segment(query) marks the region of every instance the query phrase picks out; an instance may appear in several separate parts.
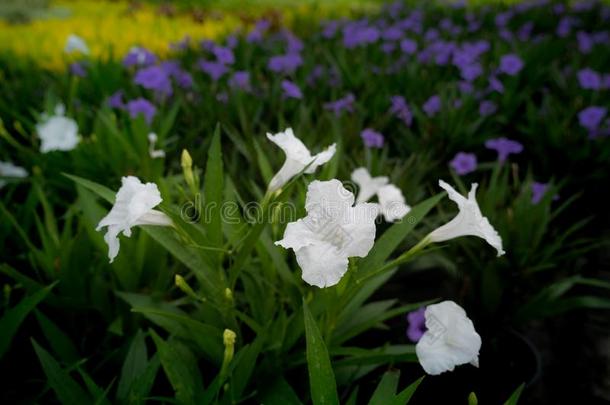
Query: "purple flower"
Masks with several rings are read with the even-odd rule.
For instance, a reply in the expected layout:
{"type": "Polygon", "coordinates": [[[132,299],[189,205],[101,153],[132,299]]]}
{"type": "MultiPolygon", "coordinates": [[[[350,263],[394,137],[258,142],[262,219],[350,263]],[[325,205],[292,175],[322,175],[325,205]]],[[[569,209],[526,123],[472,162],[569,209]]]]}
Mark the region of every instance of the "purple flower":
{"type": "Polygon", "coordinates": [[[479,106],[479,114],[483,117],[485,117],[493,114],[497,111],[497,107],[496,104],[491,101],[487,100],[482,100],[479,106]]]}
{"type": "Polygon", "coordinates": [[[226,65],[232,65],[235,61],[234,53],[230,48],[226,47],[218,46],[214,46],[212,53],[216,56],[217,62],[226,65]]]}
{"type": "Polygon", "coordinates": [[[397,95],[391,97],[391,103],[390,112],[403,121],[407,126],[411,126],[412,122],[412,114],[410,110],[404,97],[397,95]]]}
{"type": "Polygon", "coordinates": [[[118,90],[108,98],[107,102],[109,107],[111,108],[120,109],[124,109],[125,107],[123,100],[124,91],[122,90],[118,90]]]}
{"type": "Polygon", "coordinates": [[[498,13],[495,18],[495,23],[498,28],[503,27],[505,27],[513,16],[515,12],[509,11],[507,11],[502,13],[498,13]]]}
{"type": "Polygon", "coordinates": [[[297,53],[289,53],[291,54],[280,55],[274,56],[270,58],[267,65],[270,70],[277,73],[281,73],[290,74],[294,72],[297,68],[303,64],[302,57],[297,53]]]}
{"type": "Polygon", "coordinates": [[[537,205],[542,199],[546,193],[548,189],[548,184],[544,183],[537,182],[533,182],[531,185],[532,198],[531,199],[532,204],[537,205]]]}
{"type": "Polygon", "coordinates": [[[136,118],[140,115],[144,116],[146,122],[149,124],[151,123],[156,113],[156,107],[152,103],[147,100],[143,98],[139,98],[128,102],[126,107],[129,114],[132,119],[136,118]]]}
{"type": "Polygon", "coordinates": [[[160,94],[167,96],[172,95],[172,85],[167,71],[160,66],[151,66],[139,70],[136,74],[133,82],[149,90],[152,90],[160,94]]]}
{"type": "Polygon", "coordinates": [[[382,50],[383,52],[388,54],[393,52],[396,48],[396,44],[391,42],[384,42],[382,45],[382,50]]]}
{"type": "Polygon", "coordinates": [[[334,38],[339,28],[339,22],[335,20],[325,22],[323,28],[322,33],[322,37],[326,39],[330,39],[334,38]]]}
{"type": "Polygon", "coordinates": [[[441,107],[441,100],[439,96],[437,95],[433,95],[424,103],[422,109],[423,107],[424,112],[430,117],[434,116],[434,115],[440,111],[441,107]]]}
{"type": "Polygon", "coordinates": [[[406,334],[409,339],[414,343],[418,342],[427,330],[425,324],[425,307],[422,307],[417,310],[411,312],[407,314],[408,326],[406,334]]]}
{"type": "Polygon", "coordinates": [[[401,39],[404,34],[402,29],[398,26],[394,25],[390,26],[383,31],[381,35],[384,40],[391,41],[396,41],[400,39],[401,39]]]}
{"type": "Polygon", "coordinates": [[[517,154],[523,152],[523,145],[516,141],[508,139],[504,137],[498,138],[485,141],[485,145],[488,149],[495,150],[498,155],[498,159],[500,163],[504,162],[510,154],[517,154]]]}
{"type": "Polygon", "coordinates": [[[344,97],[335,101],[325,103],[324,106],[325,109],[333,112],[338,118],[343,111],[352,112],[354,107],[353,105],[355,98],[353,94],[349,93],[344,97]]]}
{"type": "Polygon", "coordinates": [[[459,175],[464,175],[472,172],[476,170],[477,166],[477,160],[476,155],[472,153],[458,152],[455,156],[450,163],[450,167],[459,175]]]}
{"type": "Polygon", "coordinates": [[[460,92],[465,94],[469,94],[473,93],[474,89],[474,87],[472,83],[467,81],[461,81],[459,82],[458,83],[458,88],[460,92]]]}
{"type": "Polygon", "coordinates": [[[343,27],[343,44],[347,49],[358,47],[356,46],[376,43],[380,36],[380,33],[378,29],[367,24],[366,22],[357,21],[348,24],[343,27]]]}
{"type": "Polygon", "coordinates": [[[148,66],[153,64],[157,62],[157,57],[153,53],[146,49],[141,47],[133,47],[124,58],[122,63],[125,67],[129,67],[137,65],[140,66],[148,66]]]}
{"type": "Polygon", "coordinates": [[[287,54],[298,54],[303,50],[304,46],[303,42],[295,35],[291,32],[287,30],[282,31],[286,44],[286,48],[287,54]]]}
{"type": "Polygon", "coordinates": [[[198,61],[198,65],[201,70],[209,75],[213,81],[217,81],[223,76],[227,73],[228,69],[224,64],[218,62],[214,62],[208,61],[202,59],[198,61]]]}
{"type": "Polygon", "coordinates": [[[515,54],[508,54],[501,57],[499,70],[502,72],[512,76],[516,75],[523,67],[523,62],[520,57],[515,54]]]}
{"type": "Polygon", "coordinates": [[[246,36],[246,41],[250,43],[258,43],[262,41],[265,33],[270,26],[270,22],[266,20],[259,20],[256,24],[254,29],[246,36]]]}
{"type": "Polygon", "coordinates": [[[580,125],[589,131],[593,131],[597,130],[601,122],[607,113],[607,109],[603,107],[597,106],[591,106],[586,108],[579,112],[578,116],[580,125]]]}
{"type": "Polygon", "coordinates": [[[602,85],[602,79],[599,73],[589,68],[585,68],[578,71],[577,76],[580,86],[584,89],[599,90],[602,85]]]}
{"type": "Polygon", "coordinates": [[[74,62],[69,65],[69,70],[72,75],[79,77],[85,77],[87,73],[86,69],[84,64],[80,62],[74,62]]]}
{"type": "Polygon", "coordinates": [[[503,93],[504,91],[504,87],[502,82],[494,76],[490,76],[489,79],[489,88],[491,91],[495,91],[499,93],[503,93]]]}
{"type": "Polygon", "coordinates": [[[377,132],[370,128],[367,128],[362,131],[360,135],[363,140],[366,147],[371,148],[382,148],[384,144],[384,137],[381,133],[377,132]]]}
{"type": "Polygon", "coordinates": [[[244,91],[251,91],[250,77],[250,73],[246,71],[236,71],[232,76],[229,81],[229,85],[233,88],[238,89],[244,91]]]}
{"type": "Polygon", "coordinates": [[[593,47],[594,43],[593,38],[587,33],[582,31],[578,31],[577,33],[577,37],[578,47],[581,53],[586,54],[590,53],[593,47]]]}
{"type": "Polygon", "coordinates": [[[418,47],[417,42],[409,38],[405,38],[407,39],[403,39],[400,43],[400,47],[402,51],[406,54],[412,55],[416,52],[418,47]]]}
{"type": "Polygon", "coordinates": [[[282,89],[285,97],[289,98],[302,99],[303,95],[299,87],[294,83],[288,80],[283,80],[281,84],[282,89]]]}
{"type": "Polygon", "coordinates": [[[463,79],[469,82],[473,81],[482,74],[483,70],[480,64],[478,63],[473,63],[468,65],[460,67],[460,73],[463,79]]]}

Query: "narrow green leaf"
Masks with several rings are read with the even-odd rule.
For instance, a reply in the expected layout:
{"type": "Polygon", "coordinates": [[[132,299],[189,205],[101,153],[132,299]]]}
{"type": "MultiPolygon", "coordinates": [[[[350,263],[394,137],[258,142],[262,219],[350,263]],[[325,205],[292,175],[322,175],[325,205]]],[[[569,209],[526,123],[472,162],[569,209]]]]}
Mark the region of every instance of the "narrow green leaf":
{"type": "Polygon", "coordinates": [[[312,401],[314,405],[321,404],[339,404],[336,383],[334,374],[327,349],[317,324],[307,306],[304,300],[303,305],[304,322],[306,338],[306,353],[309,375],[311,395],[312,401]]]}
{"type": "Polygon", "coordinates": [[[386,405],[391,403],[394,399],[398,384],[400,376],[400,371],[396,370],[391,370],[384,373],[381,380],[378,385],[374,392],[369,402],[369,405],[386,405]]]}
{"type": "Polygon", "coordinates": [[[517,405],[520,397],[525,386],[523,382],[511,395],[508,400],[503,404],[506,405],[517,405]]]}
{"type": "Polygon", "coordinates": [[[56,282],[26,297],[18,304],[6,312],[2,318],[0,318],[0,359],[4,354],[9,347],[13,337],[21,324],[29,313],[45,298],[57,283],[56,282]]]}
{"type": "Polygon", "coordinates": [[[192,352],[184,345],[173,339],[165,341],[151,330],[151,335],[156,345],[162,366],[172,386],[176,393],[176,397],[180,403],[187,404],[194,404],[198,403],[197,398],[201,397],[203,391],[203,387],[201,375],[196,363],[196,359],[192,352]]]}
{"type": "Polygon", "coordinates": [[[138,330],[130,346],[122,367],[117,392],[117,398],[122,400],[126,399],[134,382],[146,369],[148,361],[147,356],[147,351],[144,333],[140,330],[138,330]]]}
{"type": "Polygon", "coordinates": [[[75,363],[80,357],[76,348],[70,339],[61,329],[40,311],[36,310],[35,314],[44,335],[53,350],[61,359],[64,363],[69,364],[75,363]]]}
{"type": "Polygon", "coordinates": [[[271,405],[301,405],[302,403],[292,387],[288,383],[284,378],[280,376],[273,382],[267,386],[263,382],[263,392],[260,399],[260,404],[271,405]]]}
{"type": "Polygon", "coordinates": [[[148,396],[153,385],[160,366],[159,356],[155,354],[148,363],[145,370],[132,383],[127,403],[131,405],[138,405],[146,403],[146,397],[148,396]]]}
{"type": "Polygon", "coordinates": [[[63,173],[64,177],[65,176],[89,190],[93,192],[97,195],[105,200],[110,203],[115,203],[115,195],[116,193],[107,187],[83,178],[69,174],[63,173]]]}
{"type": "Polygon", "coordinates": [[[415,206],[403,219],[393,225],[378,239],[368,255],[358,263],[358,270],[361,275],[365,275],[373,272],[377,269],[389,258],[391,254],[414,228],[427,214],[446,194],[443,192],[431,197],[415,206]]]}
{"type": "Polygon", "coordinates": [[[79,405],[92,403],[91,399],[77,382],[70,377],[67,371],[63,370],[54,358],[46,351],[38,345],[36,341],[32,338],[32,343],[48,381],[48,383],[54,391],[61,403],[65,405],[79,405]]]}
{"type": "Polygon", "coordinates": [[[209,213],[209,222],[206,227],[209,237],[209,239],[213,246],[221,247],[223,243],[222,230],[222,219],[221,212],[223,188],[223,166],[221,145],[220,138],[220,128],[217,124],[209,149],[204,182],[205,208],[206,217],[209,213]]]}
{"type": "Polygon", "coordinates": [[[404,405],[408,403],[411,399],[413,395],[423,380],[425,376],[422,376],[398,394],[394,399],[391,405],[404,405]]]}

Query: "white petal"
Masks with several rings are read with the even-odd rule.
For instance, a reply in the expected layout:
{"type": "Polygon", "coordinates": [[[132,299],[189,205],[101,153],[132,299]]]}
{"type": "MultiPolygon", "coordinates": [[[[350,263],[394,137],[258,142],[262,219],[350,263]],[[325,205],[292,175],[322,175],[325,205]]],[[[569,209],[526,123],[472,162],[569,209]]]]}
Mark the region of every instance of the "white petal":
{"type": "Polygon", "coordinates": [[[160,211],[152,209],[141,216],[137,219],[134,225],[138,226],[141,225],[166,226],[170,226],[173,224],[171,218],[164,213],[160,211]]]}
{"type": "Polygon", "coordinates": [[[339,218],[354,204],[354,197],[353,193],[346,189],[339,180],[334,179],[327,181],[314,181],[309,184],[305,204],[305,208],[308,213],[317,212],[333,218],[339,218]]]}
{"type": "Polygon", "coordinates": [[[388,183],[388,177],[382,176],[373,178],[365,167],[361,167],[354,170],[351,175],[351,179],[357,184],[359,189],[356,203],[366,202],[376,194],[380,188],[388,183]]]}
{"type": "Polygon", "coordinates": [[[487,218],[483,216],[481,212],[475,197],[477,184],[473,183],[467,199],[460,194],[448,184],[440,180],[439,185],[447,191],[450,199],[454,201],[458,206],[460,211],[452,220],[430,233],[429,237],[432,242],[440,242],[463,236],[476,236],[484,239],[493,247],[497,250],[497,255],[500,256],[504,254],[501,237],[489,222],[487,218]]]}
{"type": "Polygon", "coordinates": [[[89,49],[84,40],[78,36],[73,34],[68,36],[64,50],[66,53],[79,52],[85,54],[89,54],[89,49]]]}
{"type": "Polygon", "coordinates": [[[427,330],[416,346],[416,352],[419,362],[428,374],[434,375],[453,370],[455,366],[470,363],[478,364],[478,357],[481,345],[481,338],[475,330],[472,322],[466,315],[465,311],[455,303],[451,301],[445,301],[438,304],[427,306],[425,314],[427,330]]]}
{"type": "Polygon", "coordinates": [[[377,204],[369,203],[361,203],[350,209],[350,214],[348,220],[341,223],[341,227],[347,241],[342,250],[348,257],[366,257],[374,244],[376,231],[375,219],[378,213],[377,204]]]}
{"type": "Polygon", "coordinates": [[[63,151],[68,151],[74,149],[79,142],[78,133],[78,126],[75,120],[62,116],[53,116],[43,123],[36,125],[37,132],[41,140],[41,152],[45,153],[56,150],[63,151]]]}
{"type": "Polygon", "coordinates": [[[277,145],[285,152],[287,159],[291,159],[299,162],[303,164],[303,168],[312,161],[312,157],[307,147],[303,144],[301,140],[294,136],[293,129],[289,128],[282,132],[273,135],[267,132],[267,138],[277,145]]]}
{"type": "Polygon", "coordinates": [[[103,238],[109,247],[108,256],[111,264],[118,254],[120,247],[120,242],[118,238],[118,234],[120,233],[121,229],[118,225],[112,225],[107,228],[107,231],[103,238]]]}
{"type": "Polygon", "coordinates": [[[309,284],[322,288],[336,285],[348,269],[348,260],[347,256],[341,255],[336,247],[328,243],[317,243],[319,244],[304,247],[296,251],[296,255],[297,261],[302,270],[302,278],[309,284]]]}
{"type": "Polygon", "coordinates": [[[393,184],[389,184],[382,187],[377,191],[380,207],[386,221],[391,222],[402,219],[411,209],[405,202],[405,198],[400,189],[393,184]]]}
{"type": "Polygon", "coordinates": [[[313,163],[309,164],[306,169],[304,173],[310,174],[314,173],[317,168],[322,165],[328,162],[334,155],[336,151],[336,144],[332,143],[334,144],[331,145],[323,151],[312,157],[313,163]]]}
{"type": "Polygon", "coordinates": [[[318,218],[308,216],[304,218],[288,224],[284,233],[283,239],[275,242],[275,244],[283,247],[286,249],[290,249],[297,250],[303,247],[318,243],[320,239],[316,235],[313,231],[317,224],[313,222],[318,218]]]}
{"type": "Polygon", "coordinates": [[[295,176],[301,172],[306,166],[299,162],[299,161],[287,158],[280,170],[276,173],[272,179],[269,184],[269,192],[273,192],[279,189],[287,183],[295,176]]]}

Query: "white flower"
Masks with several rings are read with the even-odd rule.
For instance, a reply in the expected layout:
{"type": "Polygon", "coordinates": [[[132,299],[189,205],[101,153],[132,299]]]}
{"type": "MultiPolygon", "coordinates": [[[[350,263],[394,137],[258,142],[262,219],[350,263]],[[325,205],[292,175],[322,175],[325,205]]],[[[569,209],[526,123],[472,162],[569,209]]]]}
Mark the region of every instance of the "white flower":
{"type": "Polygon", "coordinates": [[[0,161],[0,189],[6,184],[6,180],[2,178],[24,178],[28,176],[28,172],[24,168],[17,166],[10,162],[4,162],[0,161]]]}
{"type": "Polygon", "coordinates": [[[366,202],[376,194],[381,187],[385,186],[389,182],[388,177],[384,176],[376,177],[372,177],[366,168],[361,167],[354,170],[351,175],[351,179],[358,185],[358,193],[356,203],[366,202]]]}
{"type": "Polygon", "coordinates": [[[119,252],[120,244],[118,236],[121,231],[127,237],[131,237],[131,227],[141,225],[148,225],[171,226],[172,222],[170,218],[162,212],[152,209],[163,201],[156,184],[152,183],[143,184],[138,178],[132,176],[122,177],[122,185],[116,195],[115,203],[110,211],[99,223],[96,229],[98,231],[104,227],[108,227],[104,238],[109,247],[109,252],[108,256],[111,263],[119,252]]]}
{"type": "Polygon", "coordinates": [[[272,179],[269,185],[269,192],[273,192],[277,190],[287,183],[291,178],[298,174],[306,168],[305,173],[309,174],[314,173],[317,168],[330,160],[336,152],[336,144],[331,145],[323,151],[313,156],[307,148],[299,139],[295,137],[291,127],[282,132],[278,133],[274,135],[267,132],[267,138],[280,147],[286,155],[286,160],[282,167],[272,179]]]}
{"type": "Polygon", "coordinates": [[[464,197],[446,182],[439,180],[440,187],[446,190],[450,199],[454,201],[458,206],[459,212],[451,221],[441,226],[429,234],[428,237],[432,242],[440,242],[463,236],[476,236],[484,239],[493,247],[497,250],[497,256],[502,256],[505,252],[502,247],[502,239],[496,230],[492,227],[487,218],[483,216],[476,201],[475,195],[478,184],[473,182],[467,199],[464,197]]]}
{"type": "Polygon", "coordinates": [[[62,103],[55,107],[55,115],[50,117],[45,114],[42,114],[43,122],[36,125],[36,130],[41,140],[41,145],[40,152],[45,153],[56,150],[63,151],[68,151],[74,149],[79,142],[78,131],[78,125],[74,120],[63,115],[65,108],[62,103]]]}
{"type": "Polygon", "coordinates": [[[405,203],[405,198],[400,189],[394,185],[389,183],[388,177],[384,176],[376,177],[372,177],[366,168],[361,167],[356,169],[352,173],[351,178],[358,186],[359,190],[356,202],[358,203],[365,202],[377,195],[379,203],[376,205],[378,209],[378,213],[384,215],[386,221],[391,222],[401,219],[412,209],[405,203]]]}
{"type": "Polygon", "coordinates": [[[275,244],[295,251],[297,261],[302,270],[302,279],[308,283],[322,288],[336,285],[348,269],[348,257],[365,257],[373,246],[375,235],[375,219],[377,212],[373,204],[363,203],[354,206],[354,196],[337,179],[327,181],[314,181],[308,185],[305,208],[308,216],[288,224],[282,239],[275,244]]]}
{"type": "Polygon", "coordinates": [[[69,35],[66,41],[64,52],[69,53],[79,52],[83,54],[89,54],[89,49],[85,41],[80,37],[76,35],[72,34],[73,35],[69,35]]]}
{"type": "Polygon", "coordinates": [[[388,185],[381,187],[377,192],[379,203],[379,211],[384,215],[386,222],[391,222],[402,219],[411,209],[405,202],[405,198],[399,188],[392,184],[388,184],[388,185]]]}
{"type": "Polygon", "coordinates": [[[440,303],[428,306],[425,311],[425,323],[427,330],[416,345],[416,354],[421,365],[427,374],[437,375],[447,371],[452,371],[455,366],[470,363],[478,368],[478,357],[482,342],[480,335],[475,331],[473,323],[467,316],[463,308],[452,301],[445,301],[440,303]]]}
{"type": "Polygon", "coordinates": [[[164,158],[165,156],[165,151],[161,150],[155,150],[155,146],[158,139],[157,135],[154,133],[150,133],[148,134],[149,146],[149,153],[150,157],[154,159],[159,158],[164,158]]]}

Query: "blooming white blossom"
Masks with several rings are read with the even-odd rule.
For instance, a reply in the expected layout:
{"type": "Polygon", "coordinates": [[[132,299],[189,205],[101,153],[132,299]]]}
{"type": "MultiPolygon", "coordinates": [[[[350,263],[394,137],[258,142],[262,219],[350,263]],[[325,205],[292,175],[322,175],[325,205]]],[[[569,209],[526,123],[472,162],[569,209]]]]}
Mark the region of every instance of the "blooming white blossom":
{"type": "Polygon", "coordinates": [[[147,183],[143,184],[138,178],[132,176],[122,177],[122,185],[116,195],[115,203],[110,211],[99,223],[96,229],[99,232],[103,227],[107,227],[106,233],[104,238],[109,247],[109,251],[108,256],[111,263],[118,254],[120,246],[120,242],[118,238],[119,233],[122,232],[126,237],[131,237],[131,227],[141,225],[148,225],[171,226],[173,221],[164,213],[153,208],[162,202],[160,193],[156,184],[152,183],[147,183]]]}
{"type": "Polygon", "coordinates": [[[274,135],[267,132],[267,138],[280,147],[286,155],[286,159],[282,167],[272,179],[269,185],[269,192],[273,192],[279,189],[289,181],[293,177],[305,169],[305,173],[309,174],[314,173],[318,167],[328,162],[334,156],[336,149],[336,144],[332,144],[323,151],[313,156],[307,148],[294,134],[292,129],[288,128],[283,132],[278,133],[274,135]]]}
{"type": "Polygon", "coordinates": [[[354,196],[337,179],[327,181],[314,181],[308,185],[305,208],[308,216],[288,224],[283,239],[275,243],[295,252],[298,263],[302,270],[302,279],[311,285],[322,288],[336,285],[348,269],[348,257],[365,257],[373,246],[376,231],[374,221],[377,214],[374,204],[366,203],[354,205],[354,196]]]}
{"type": "Polygon", "coordinates": [[[446,371],[452,371],[455,366],[470,363],[478,368],[478,357],[482,342],[481,337],[476,331],[472,322],[467,316],[463,308],[452,301],[444,301],[439,303],[428,306],[425,311],[425,323],[427,330],[416,345],[416,354],[421,365],[427,374],[437,375],[446,371]]]}
{"type": "Polygon", "coordinates": [[[17,166],[10,162],[4,162],[0,161],[0,188],[6,185],[6,180],[2,178],[24,178],[28,176],[28,172],[24,168],[17,166]]]}
{"type": "Polygon", "coordinates": [[[457,204],[459,209],[459,213],[452,220],[433,231],[428,236],[431,242],[440,242],[463,236],[476,236],[484,239],[493,247],[497,250],[497,256],[502,256],[505,252],[502,246],[502,239],[498,233],[489,222],[487,218],[483,216],[477,203],[475,195],[478,184],[473,182],[467,199],[463,196],[447,183],[439,179],[439,186],[447,191],[449,198],[457,204]]]}
{"type": "Polygon", "coordinates": [[[79,52],[86,55],[89,54],[89,49],[85,41],[80,37],[76,35],[72,34],[67,37],[64,52],[69,53],[79,52]]]}
{"type": "Polygon", "coordinates": [[[386,221],[391,222],[402,219],[411,209],[405,202],[405,199],[400,189],[391,183],[380,188],[377,192],[379,203],[379,209],[381,214],[383,214],[386,221]]]}
{"type": "Polygon", "coordinates": [[[386,176],[372,177],[366,168],[361,167],[354,170],[351,175],[351,179],[358,185],[359,190],[356,202],[359,203],[367,201],[376,195],[379,202],[376,206],[378,210],[378,214],[383,214],[386,221],[391,222],[401,219],[412,209],[406,204],[404,195],[400,189],[394,185],[389,183],[389,179],[386,176]]]}
{"type": "Polygon", "coordinates": [[[356,203],[366,202],[374,196],[375,196],[380,188],[388,184],[389,180],[387,176],[372,177],[366,168],[361,167],[354,170],[351,175],[351,179],[358,185],[358,193],[356,203]]]}
{"type": "Polygon", "coordinates": [[[155,150],[155,146],[158,139],[158,136],[154,133],[150,133],[148,134],[149,146],[149,153],[150,157],[154,159],[159,158],[164,158],[165,156],[165,151],[163,150],[155,150]]]}
{"type": "Polygon", "coordinates": [[[45,153],[56,150],[63,151],[68,151],[74,149],[80,140],[78,136],[78,124],[72,119],[64,116],[65,108],[62,103],[55,107],[55,115],[51,116],[44,114],[42,116],[42,122],[36,125],[36,131],[41,140],[40,152],[45,153]]]}

